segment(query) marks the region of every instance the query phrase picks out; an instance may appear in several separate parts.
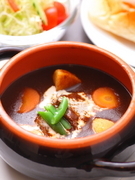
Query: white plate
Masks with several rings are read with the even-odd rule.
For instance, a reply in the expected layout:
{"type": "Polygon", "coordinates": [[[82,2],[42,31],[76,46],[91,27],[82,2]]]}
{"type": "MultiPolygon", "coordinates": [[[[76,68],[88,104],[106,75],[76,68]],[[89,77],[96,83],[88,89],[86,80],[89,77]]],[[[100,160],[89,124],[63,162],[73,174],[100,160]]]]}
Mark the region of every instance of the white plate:
{"type": "Polygon", "coordinates": [[[101,29],[96,26],[89,20],[88,15],[88,11],[91,4],[91,0],[82,0],[82,2],[80,12],[81,20],[83,28],[88,37],[94,44],[111,52],[118,56],[122,59],[127,63],[135,67],[135,43],[129,41],[120,37],[114,35],[108,32],[101,29]]]}

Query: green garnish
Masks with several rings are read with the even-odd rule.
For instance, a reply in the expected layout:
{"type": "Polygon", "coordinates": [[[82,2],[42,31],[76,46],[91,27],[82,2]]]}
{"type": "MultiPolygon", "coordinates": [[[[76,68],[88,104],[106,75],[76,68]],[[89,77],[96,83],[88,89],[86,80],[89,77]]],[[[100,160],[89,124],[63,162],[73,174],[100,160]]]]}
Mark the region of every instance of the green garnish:
{"type": "Polygon", "coordinates": [[[47,106],[43,107],[47,110],[45,111],[39,111],[38,113],[47,123],[53,130],[62,135],[67,135],[66,129],[67,130],[71,129],[71,125],[67,120],[63,118],[64,114],[65,114],[68,107],[68,101],[66,97],[63,97],[63,98],[58,108],[56,108],[51,104],[47,106]]]}
{"type": "Polygon", "coordinates": [[[52,120],[52,124],[57,124],[61,119],[64,115],[65,114],[68,107],[68,101],[66,97],[63,97],[63,98],[58,108],[58,109],[54,114],[54,116],[52,120]]]}
{"type": "Polygon", "coordinates": [[[64,128],[60,122],[55,125],[52,125],[51,120],[53,118],[53,114],[49,111],[43,111],[45,112],[41,111],[37,113],[47,122],[47,123],[54,131],[62,135],[67,135],[67,133],[64,128]]]}
{"type": "Polygon", "coordinates": [[[65,119],[63,117],[60,121],[60,122],[63,126],[64,128],[68,130],[69,129],[71,129],[71,124],[69,123],[70,122],[65,119]]]}

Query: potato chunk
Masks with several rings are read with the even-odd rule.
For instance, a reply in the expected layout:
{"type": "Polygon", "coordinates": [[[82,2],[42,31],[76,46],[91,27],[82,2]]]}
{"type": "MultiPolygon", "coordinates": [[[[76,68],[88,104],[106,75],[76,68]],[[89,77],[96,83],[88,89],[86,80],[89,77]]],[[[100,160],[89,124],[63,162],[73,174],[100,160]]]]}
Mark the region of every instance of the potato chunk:
{"type": "Polygon", "coordinates": [[[104,131],[110,128],[114,125],[114,122],[111,121],[106,119],[99,118],[95,118],[93,121],[92,125],[92,129],[93,129],[95,133],[99,133],[104,131]]]}
{"type": "Polygon", "coordinates": [[[56,69],[53,75],[53,80],[57,91],[60,90],[64,89],[69,88],[72,86],[77,85],[75,84],[81,83],[81,80],[75,75],[66,70],[61,69],[57,69],[57,71],[56,69]]]}

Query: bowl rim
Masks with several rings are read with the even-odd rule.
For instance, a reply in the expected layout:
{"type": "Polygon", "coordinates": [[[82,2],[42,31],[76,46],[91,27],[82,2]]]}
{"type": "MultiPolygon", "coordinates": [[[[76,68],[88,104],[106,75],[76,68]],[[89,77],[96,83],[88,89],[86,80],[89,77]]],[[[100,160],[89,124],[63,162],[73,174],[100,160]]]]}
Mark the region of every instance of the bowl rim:
{"type": "Polygon", "coordinates": [[[133,95],[131,101],[127,110],[123,116],[116,122],[114,126],[103,132],[99,134],[96,134],[84,137],[72,139],[55,139],[47,137],[36,135],[31,133],[26,130],[25,130],[18,125],[7,115],[2,106],[1,100],[0,103],[0,119],[3,124],[3,125],[7,127],[9,131],[11,131],[18,136],[30,142],[44,146],[61,149],[71,149],[87,147],[87,146],[94,145],[110,138],[121,131],[123,128],[127,126],[130,121],[135,115],[134,102],[135,104],[135,74],[131,67],[125,62],[120,58],[108,51],[97,46],[85,43],[68,41],[61,41],[59,42],[47,43],[33,47],[29,48],[18,53],[18,54],[11,58],[11,60],[5,64],[1,71],[1,79],[3,78],[5,73],[7,72],[11,65],[15,63],[15,61],[18,61],[21,56],[25,56],[39,50],[47,48],[51,48],[53,46],[71,46],[87,48],[91,48],[94,50],[98,50],[103,53],[107,54],[107,55],[112,57],[116,61],[118,61],[124,70],[126,74],[128,74],[129,79],[130,79],[133,91],[133,95]]]}

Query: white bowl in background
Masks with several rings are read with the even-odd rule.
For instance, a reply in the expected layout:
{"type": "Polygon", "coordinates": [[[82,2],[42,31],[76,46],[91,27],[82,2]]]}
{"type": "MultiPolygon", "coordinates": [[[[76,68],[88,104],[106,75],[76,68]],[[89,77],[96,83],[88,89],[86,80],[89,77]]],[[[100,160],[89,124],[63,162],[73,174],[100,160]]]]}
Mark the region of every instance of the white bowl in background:
{"type": "Polygon", "coordinates": [[[42,32],[42,33],[26,36],[16,36],[4,35],[0,34],[0,45],[1,47],[6,46],[15,46],[25,48],[40,44],[46,43],[48,42],[52,42],[60,40],[65,33],[67,29],[73,22],[74,21],[78,11],[78,6],[80,2],[80,0],[65,0],[61,2],[64,2],[68,10],[69,15],[67,19],[62,22],[62,23],[55,27],[47,31],[42,32]]]}

